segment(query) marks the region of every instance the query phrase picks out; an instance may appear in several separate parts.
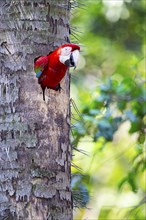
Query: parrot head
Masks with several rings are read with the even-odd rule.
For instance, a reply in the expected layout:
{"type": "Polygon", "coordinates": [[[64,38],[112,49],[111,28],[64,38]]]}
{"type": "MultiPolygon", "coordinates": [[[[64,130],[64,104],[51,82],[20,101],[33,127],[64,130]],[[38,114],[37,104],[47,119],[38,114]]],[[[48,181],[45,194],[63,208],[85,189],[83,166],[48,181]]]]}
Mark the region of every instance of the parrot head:
{"type": "Polygon", "coordinates": [[[76,68],[77,65],[79,60],[80,52],[80,47],[78,45],[72,44],[65,44],[61,46],[58,49],[59,57],[59,61],[65,65],[65,66],[72,67],[76,68]]]}

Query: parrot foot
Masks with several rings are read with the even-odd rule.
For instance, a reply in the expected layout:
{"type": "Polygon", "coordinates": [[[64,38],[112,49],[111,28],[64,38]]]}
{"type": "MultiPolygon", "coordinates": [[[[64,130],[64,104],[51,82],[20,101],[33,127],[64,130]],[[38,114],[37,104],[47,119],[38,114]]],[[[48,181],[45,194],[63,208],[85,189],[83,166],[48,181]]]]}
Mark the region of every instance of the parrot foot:
{"type": "Polygon", "coordinates": [[[62,88],[61,89],[60,83],[56,86],[55,91],[57,91],[61,92],[62,88]]]}

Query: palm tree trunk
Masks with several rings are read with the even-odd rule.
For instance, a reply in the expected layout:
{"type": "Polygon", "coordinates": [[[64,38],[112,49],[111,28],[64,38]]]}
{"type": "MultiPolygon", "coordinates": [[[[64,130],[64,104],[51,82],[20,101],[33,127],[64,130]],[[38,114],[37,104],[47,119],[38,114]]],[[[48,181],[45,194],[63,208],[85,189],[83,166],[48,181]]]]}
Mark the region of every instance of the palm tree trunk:
{"type": "Polygon", "coordinates": [[[37,82],[33,69],[33,59],[38,56],[47,54],[61,44],[66,42],[66,40],[69,36],[69,17],[70,5],[69,0],[11,0],[0,0],[1,9],[0,14],[1,18],[0,31],[0,55],[1,59],[0,74],[0,220],[8,219],[19,220],[72,220],[72,207],[70,183],[70,171],[71,151],[69,138],[70,126],[69,87],[69,78],[68,74],[61,83],[63,90],[61,93],[53,91],[48,91],[46,103],[43,101],[41,89],[37,82]]]}

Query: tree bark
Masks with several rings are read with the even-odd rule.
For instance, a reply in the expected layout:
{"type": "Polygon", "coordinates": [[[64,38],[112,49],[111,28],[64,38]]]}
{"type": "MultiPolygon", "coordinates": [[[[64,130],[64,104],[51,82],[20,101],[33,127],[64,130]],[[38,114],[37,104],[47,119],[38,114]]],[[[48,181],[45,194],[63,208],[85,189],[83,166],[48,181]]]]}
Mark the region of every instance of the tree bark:
{"type": "Polygon", "coordinates": [[[36,56],[47,54],[58,46],[66,42],[69,36],[69,19],[70,5],[69,0],[0,0],[0,14],[1,18],[0,29],[0,55],[1,59],[0,74],[0,220],[23,220],[72,220],[72,207],[70,183],[71,150],[69,137],[70,129],[69,85],[69,75],[67,74],[65,78],[61,83],[63,89],[61,93],[50,90],[46,93],[47,97],[44,103],[40,86],[39,86],[33,70],[33,61],[36,56]]]}

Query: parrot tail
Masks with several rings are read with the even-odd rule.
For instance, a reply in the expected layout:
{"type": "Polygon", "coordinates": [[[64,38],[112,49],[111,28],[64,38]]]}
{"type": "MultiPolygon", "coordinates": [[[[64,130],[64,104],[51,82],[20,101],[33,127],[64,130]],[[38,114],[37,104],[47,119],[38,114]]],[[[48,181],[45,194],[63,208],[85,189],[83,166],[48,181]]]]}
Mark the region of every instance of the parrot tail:
{"type": "Polygon", "coordinates": [[[47,88],[42,88],[43,94],[43,99],[45,102],[45,89],[47,88]]]}

